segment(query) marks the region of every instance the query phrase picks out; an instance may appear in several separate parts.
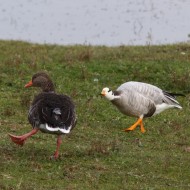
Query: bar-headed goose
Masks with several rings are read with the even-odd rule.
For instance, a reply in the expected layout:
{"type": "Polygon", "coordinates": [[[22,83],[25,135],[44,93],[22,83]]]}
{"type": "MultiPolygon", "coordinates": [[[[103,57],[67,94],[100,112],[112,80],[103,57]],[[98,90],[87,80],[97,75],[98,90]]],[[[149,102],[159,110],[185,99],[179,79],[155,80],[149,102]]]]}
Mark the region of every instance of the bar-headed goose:
{"type": "Polygon", "coordinates": [[[134,117],[138,117],[138,118],[137,122],[130,127],[125,129],[125,131],[131,131],[135,129],[139,124],[140,126],[141,132],[144,133],[145,131],[143,124],[143,118],[146,117],[150,117],[160,113],[165,110],[171,108],[175,108],[182,109],[182,108],[179,103],[175,98],[175,96],[179,95],[184,96],[181,94],[177,94],[166,92],[155,86],[150,84],[139,82],[135,82],[131,81],[125,83],[118,87],[116,91],[113,91],[108,88],[107,87],[102,89],[101,95],[106,97],[109,100],[119,109],[119,111],[126,115],[134,117]]]}
{"type": "Polygon", "coordinates": [[[41,88],[42,92],[37,95],[34,99],[29,110],[28,119],[33,128],[31,132],[28,133],[21,136],[17,136],[10,134],[11,140],[15,143],[19,145],[23,145],[26,139],[35,134],[40,130],[45,133],[53,134],[57,134],[57,147],[54,156],[55,159],[58,158],[59,150],[62,140],[61,136],[69,133],[74,127],[76,123],[75,106],[71,98],[65,95],[55,93],[53,83],[49,76],[44,72],[40,72],[35,74],[34,74],[31,81],[25,85],[26,88],[32,86],[41,88]]]}

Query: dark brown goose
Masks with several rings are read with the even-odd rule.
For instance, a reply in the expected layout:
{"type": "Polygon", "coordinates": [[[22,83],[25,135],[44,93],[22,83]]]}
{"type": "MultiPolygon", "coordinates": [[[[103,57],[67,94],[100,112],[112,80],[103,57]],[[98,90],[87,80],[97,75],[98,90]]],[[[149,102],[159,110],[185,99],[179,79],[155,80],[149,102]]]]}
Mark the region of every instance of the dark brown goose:
{"type": "Polygon", "coordinates": [[[43,91],[35,97],[30,107],[28,115],[28,119],[33,128],[30,132],[21,136],[17,136],[10,134],[11,140],[15,143],[19,145],[23,145],[26,139],[35,134],[40,130],[45,133],[53,134],[57,134],[57,146],[56,150],[54,154],[54,158],[57,159],[59,155],[59,150],[62,140],[62,135],[67,134],[75,127],[76,121],[75,107],[73,102],[70,97],[60,94],[55,93],[54,86],[53,82],[48,75],[44,72],[41,72],[34,74],[31,81],[25,85],[26,88],[31,86],[36,87],[40,87],[43,91]]]}

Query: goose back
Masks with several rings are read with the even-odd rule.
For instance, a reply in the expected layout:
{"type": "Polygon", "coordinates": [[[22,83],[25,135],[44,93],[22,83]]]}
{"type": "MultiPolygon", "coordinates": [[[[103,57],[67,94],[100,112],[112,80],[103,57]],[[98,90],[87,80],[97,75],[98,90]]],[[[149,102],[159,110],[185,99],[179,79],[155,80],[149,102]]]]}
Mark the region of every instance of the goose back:
{"type": "MultiPolygon", "coordinates": [[[[168,91],[163,91],[163,90],[153,85],[145,83],[140,82],[136,82],[132,81],[131,82],[127,82],[123,84],[119,87],[118,87],[117,91],[120,91],[125,92],[130,91],[134,94],[136,93],[141,95],[151,100],[156,104],[154,105],[162,104],[163,102],[167,104],[176,106],[180,105],[178,101],[175,98],[172,93],[166,92],[168,91]]],[[[140,98],[139,99],[140,101],[140,98]]]]}
{"type": "Polygon", "coordinates": [[[71,98],[65,95],[55,94],[57,93],[51,93],[43,92],[41,93],[35,97],[31,105],[28,116],[28,119],[32,126],[40,128],[41,123],[42,124],[47,124],[47,125],[52,127],[53,128],[59,128],[67,130],[70,128],[72,129],[75,125],[76,121],[75,107],[73,102],[72,102],[71,98]]]}

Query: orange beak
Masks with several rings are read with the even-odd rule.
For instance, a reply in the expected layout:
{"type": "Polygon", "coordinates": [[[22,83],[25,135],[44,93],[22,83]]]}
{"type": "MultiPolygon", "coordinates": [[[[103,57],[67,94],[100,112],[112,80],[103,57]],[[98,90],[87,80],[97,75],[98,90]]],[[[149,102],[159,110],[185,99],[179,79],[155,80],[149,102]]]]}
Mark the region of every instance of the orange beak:
{"type": "Polygon", "coordinates": [[[32,86],[33,85],[32,81],[30,81],[23,87],[27,88],[32,86]]]}
{"type": "Polygon", "coordinates": [[[106,95],[105,91],[103,90],[102,89],[101,95],[104,96],[106,95]]]}

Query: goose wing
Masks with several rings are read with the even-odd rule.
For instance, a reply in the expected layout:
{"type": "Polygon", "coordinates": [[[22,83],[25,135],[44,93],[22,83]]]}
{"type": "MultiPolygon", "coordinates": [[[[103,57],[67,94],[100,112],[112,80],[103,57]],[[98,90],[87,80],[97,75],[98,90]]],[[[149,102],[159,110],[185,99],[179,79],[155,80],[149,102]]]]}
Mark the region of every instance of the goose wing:
{"type": "Polygon", "coordinates": [[[136,82],[130,81],[132,82],[128,82],[121,85],[117,90],[118,91],[128,92],[129,90],[132,94],[136,94],[137,93],[151,100],[156,104],[158,104],[162,103],[163,94],[161,89],[153,85],[145,83],[137,82],[136,82]]]}
{"type": "Polygon", "coordinates": [[[115,99],[115,100],[111,102],[116,105],[119,110],[123,113],[130,116],[136,116],[140,117],[141,115],[149,117],[164,110],[168,108],[173,107],[181,108],[181,107],[178,102],[172,94],[162,90],[159,88],[153,85],[145,83],[137,82],[128,82],[123,84],[119,87],[118,88],[115,93],[121,97],[119,99],[115,99]]]}
{"type": "Polygon", "coordinates": [[[164,91],[161,89],[153,85],[145,83],[138,82],[134,82],[133,81],[122,84],[117,90],[118,91],[124,91],[122,92],[130,91],[135,94],[136,93],[140,94],[140,95],[145,97],[146,98],[152,100],[155,104],[156,105],[161,105],[159,104],[165,103],[169,105],[173,105],[178,107],[179,105],[179,103],[171,93],[164,91]]]}
{"type": "Polygon", "coordinates": [[[139,117],[143,115],[144,116],[149,117],[153,115],[156,109],[155,104],[152,100],[148,98],[137,92],[130,89],[125,89],[125,91],[123,90],[117,91],[120,92],[120,98],[118,99],[113,100],[112,103],[124,114],[131,116],[139,117]]]}

